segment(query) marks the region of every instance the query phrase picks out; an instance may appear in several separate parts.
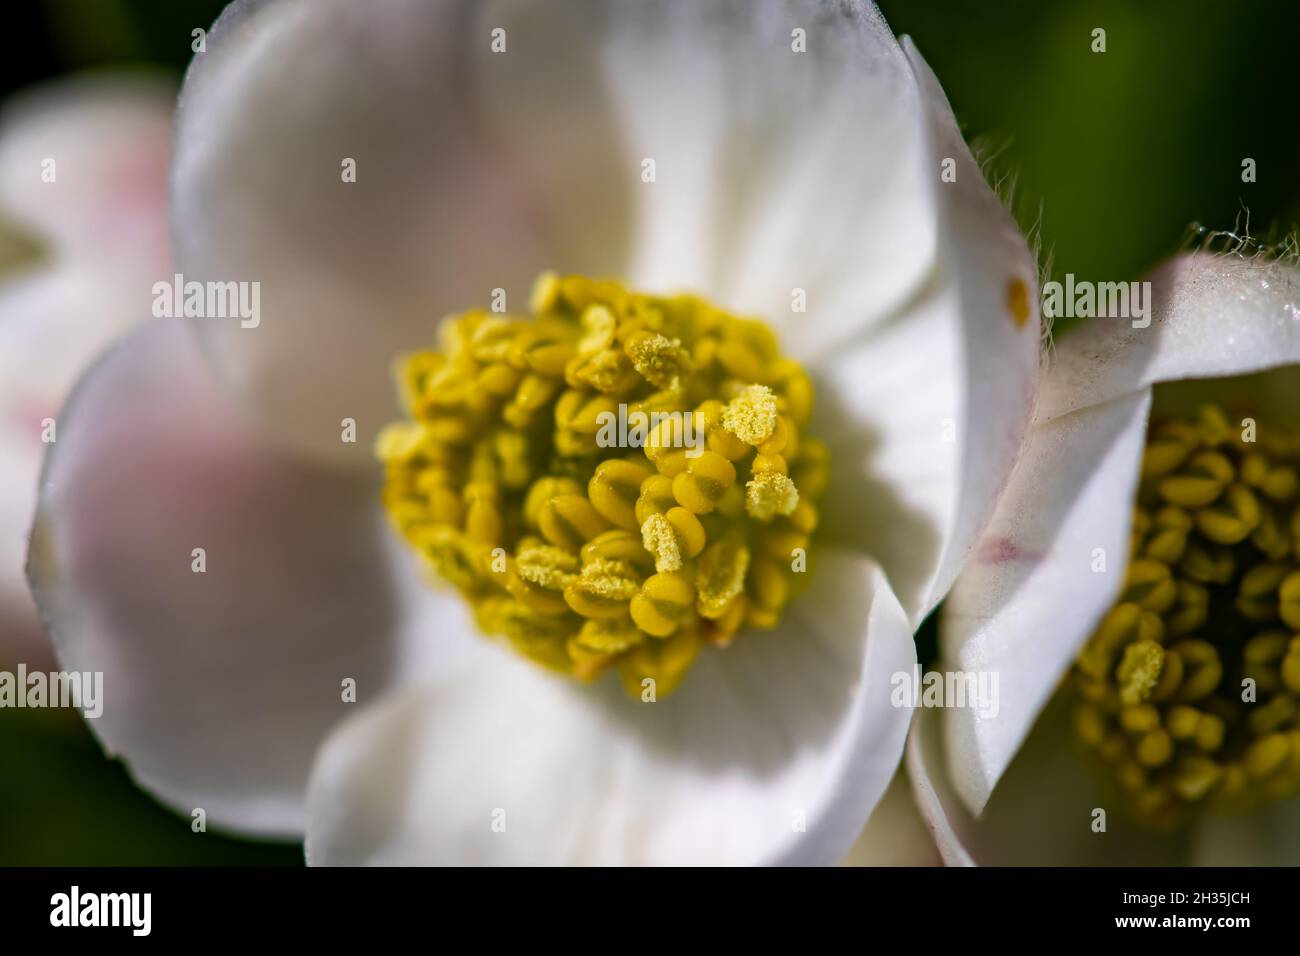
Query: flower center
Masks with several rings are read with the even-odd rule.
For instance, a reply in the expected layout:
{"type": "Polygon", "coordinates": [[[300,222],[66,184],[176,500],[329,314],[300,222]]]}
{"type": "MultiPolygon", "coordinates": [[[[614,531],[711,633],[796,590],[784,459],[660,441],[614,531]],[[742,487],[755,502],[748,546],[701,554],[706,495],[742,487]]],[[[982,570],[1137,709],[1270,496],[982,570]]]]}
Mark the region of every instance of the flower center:
{"type": "Polygon", "coordinates": [[[1180,826],[1204,807],[1236,811],[1300,792],[1300,569],[1300,508],[1297,503],[1300,433],[1273,428],[1256,436],[1252,421],[1236,428],[1219,407],[1207,406],[1192,420],[1165,421],[1151,430],[1143,464],[1124,591],[1078,656],[1071,681],[1081,699],[1075,714],[1076,733],[1112,770],[1138,821],[1160,827],[1180,826]]]}
{"type": "Polygon", "coordinates": [[[696,297],[636,294],[611,281],[545,274],[534,285],[530,318],[474,310],[444,320],[440,349],[403,355],[396,368],[401,397],[411,419],[383,430],[375,448],[386,469],[385,507],[404,539],[471,602],[480,626],[534,660],[587,682],[613,666],[629,694],[650,700],[677,687],[704,643],[725,647],[743,626],[773,628],[801,579],[829,468],[827,447],[802,435],[813,409],[813,383],[797,363],[781,355],[772,332],[760,322],[737,318],[696,297]]]}

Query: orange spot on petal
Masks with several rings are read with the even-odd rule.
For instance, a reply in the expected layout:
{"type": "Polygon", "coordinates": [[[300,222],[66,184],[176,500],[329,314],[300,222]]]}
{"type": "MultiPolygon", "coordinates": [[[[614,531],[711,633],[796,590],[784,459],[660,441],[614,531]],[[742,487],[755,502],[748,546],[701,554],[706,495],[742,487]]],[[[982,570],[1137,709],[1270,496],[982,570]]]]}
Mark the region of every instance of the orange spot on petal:
{"type": "Polygon", "coordinates": [[[1028,286],[1023,280],[1017,277],[1010,280],[1007,287],[1006,296],[1006,304],[1012,319],[1017,328],[1023,328],[1031,318],[1032,311],[1030,303],[1030,295],[1028,286]]]}

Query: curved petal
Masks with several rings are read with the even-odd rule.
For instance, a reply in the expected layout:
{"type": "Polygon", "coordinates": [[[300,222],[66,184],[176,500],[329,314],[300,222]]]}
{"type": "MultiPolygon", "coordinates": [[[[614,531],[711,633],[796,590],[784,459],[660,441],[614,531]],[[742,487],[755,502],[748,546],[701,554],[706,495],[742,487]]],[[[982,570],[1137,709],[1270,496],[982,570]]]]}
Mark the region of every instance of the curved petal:
{"type": "Polygon", "coordinates": [[[307,856],[314,864],[505,863],[830,863],[840,860],[895,773],[911,711],[890,703],[890,677],[911,670],[915,657],[907,621],[878,569],[855,555],[823,553],[809,594],[792,606],[779,631],[749,634],[725,651],[705,651],[680,689],[655,704],[632,701],[611,680],[588,688],[554,676],[494,645],[486,646],[479,667],[425,688],[412,688],[361,712],[332,734],[319,753],[310,788],[307,856]]]}
{"type": "Polygon", "coordinates": [[[39,242],[50,245],[53,255],[100,263],[108,274],[138,263],[150,269],[131,270],[131,278],[142,283],[140,315],[148,315],[148,282],[162,277],[169,261],[166,197],[174,87],[165,79],[144,74],[88,73],[34,87],[7,100],[0,115],[0,216],[12,218],[27,228],[39,242]]]}
{"type": "Polygon", "coordinates": [[[485,303],[497,287],[517,309],[541,269],[616,275],[659,292],[683,286],[777,323],[800,355],[822,353],[848,331],[883,321],[921,282],[934,261],[938,226],[929,194],[917,89],[902,52],[872,6],[793,0],[701,4],[690,0],[648,0],[639,3],[385,0],[360,7],[342,0],[244,2],[224,13],[189,73],[182,96],[173,180],[178,262],[187,280],[261,281],[261,318],[257,329],[214,318],[198,324],[220,366],[248,397],[249,410],[284,439],[337,455],[334,428],[348,415],[369,435],[393,414],[387,363],[394,353],[427,341],[440,314],[485,303]],[[791,311],[796,287],[807,292],[809,312],[791,311]],[[356,160],[356,182],[342,182],[342,163],[356,160]]]}
{"type": "Polygon", "coordinates": [[[820,363],[823,426],[834,456],[829,505],[863,518],[836,534],[880,559],[915,625],[942,599],[966,560],[1008,479],[1032,417],[1041,358],[1035,263],[1011,217],[988,186],[960,135],[940,85],[910,41],[904,41],[925,104],[927,181],[938,213],[940,248],[929,282],[890,324],[841,345],[820,363]],[[952,161],[956,182],[941,179],[947,161],[952,161]]]}
{"type": "Polygon", "coordinates": [[[91,368],[58,418],[58,433],[45,464],[29,560],[30,581],[64,669],[103,673],[102,715],[87,721],[109,753],[124,756],[136,781],[185,815],[201,806],[213,824],[261,834],[301,833],[305,782],[316,743],[347,711],[342,682],[354,678],[358,701],[371,700],[414,666],[404,646],[397,587],[390,576],[375,490],[367,484],[292,462],[258,445],[223,402],[190,337],[177,322],[148,324],[91,368]]]}
{"type": "Polygon", "coordinates": [[[972,813],[978,814],[1075,655],[1123,586],[1132,513],[1144,443],[1151,393],[1144,392],[1081,410],[1033,427],[1021,459],[973,558],[958,579],[944,606],[941,621],[941,655],[945,665],[963,671],[998,673],[1000,700],[996,713],[985,718],[976,709],[954,709],[944,714],[944,733],[952,784],[972,813]]]}
{"type": "Polygon", "coordinates": [[[1043,392],[1038,418],[1045,420],[1143,389],[1158,382],[1194,378],[1212,378],[1244,374],[1300,362],[1300,272],[1291,261],[1201,253],[1178,256],[1150,275],[1152,303],[1149,327],[1135,329],[1130,320],[1093,319],[1060,341],[1043,392]]]}
{"type": "Polygon", "coordinates": [[[1180,865],[1187,863],[1188,841],[1186,833],[1161,835],[1132,827],[1102,789],[1102,775],[1091,772],[1072,743],[1067,702],[1059,701],[1046,709],[979,819],[973,817],[947,781],[941,711],[918,711],[909,738],[906,763],[919,809],[929,825],[945,862],[951,865],[1077,866],[1180,865]],[[1106,810],[1104,832],[1094,831],[1095,810],[1106,810]]]}
{"type": "Polygon", "coordinates": [[[942,859],[925,822],[919,814],[905,770],[900,767],[884,796],[876,806],[861,833],[842,863],[846,866],[930,866],[941,865],[942,859]]]}

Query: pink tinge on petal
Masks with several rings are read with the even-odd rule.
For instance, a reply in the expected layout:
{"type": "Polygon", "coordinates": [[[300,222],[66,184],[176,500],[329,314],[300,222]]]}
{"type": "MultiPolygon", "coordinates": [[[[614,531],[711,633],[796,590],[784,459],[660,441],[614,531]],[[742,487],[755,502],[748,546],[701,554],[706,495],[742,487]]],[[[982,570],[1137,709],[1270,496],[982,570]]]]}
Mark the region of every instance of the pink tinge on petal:
{"type": "Polygon", "coordinates": [[[109,751],[124,758],[138,782],[185,815],[202,807],[213,824],[254,833],[300,833],[305,781],[316,743],[349,709],[348,682],[361,702],[380,696],[403,672],[402,617],[373,484],[283,459],[253,438],[200,359],[190,334],[177,320],[150,324],[111,352],[83,380],[59,418],[59,434],[45,466],[28,570],[64,669],[104,672],[103,714],[87,722],[109,751]]]}

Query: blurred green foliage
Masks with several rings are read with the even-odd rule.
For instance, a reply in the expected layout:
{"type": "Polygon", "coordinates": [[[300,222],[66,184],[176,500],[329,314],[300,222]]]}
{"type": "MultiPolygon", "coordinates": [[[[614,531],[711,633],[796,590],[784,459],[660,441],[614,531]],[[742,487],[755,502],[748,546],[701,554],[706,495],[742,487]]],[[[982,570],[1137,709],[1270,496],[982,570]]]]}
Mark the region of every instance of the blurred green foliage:
{"type": "MultiPolygon", "coordinates": [[[[996,155],[993,171],[1014,178],[1016,213],[1023,229],[1038,228],[1055,274],[1104,281],[1133,278],[1179,247],[1191,223],[1230,229],[1247,207],[1255,234],[1292,227],[1300,215],[1300,130],[1292,104],[1296,37],[1300,35],[1300,3],[1199,0],[880,0],[894,32],[911,35],[938,76],[967,135],[996,155]],[[1242,183],[1241,162],[1247,156],[1258,162],[1257,183],[1242,183]],[[1106,29],[1106,53],[1092,52],[1092,30],[1106,29]]],[[[79,720],[63,712],[10,712],[0,733],[0,864],[300,864],[300,847],[259,844],[191,832],[189,820],[157,805],[133,785],[119,763],[108,761],[79,720]]],[[[25,45],[26,58],[3,61],[3,87],[10,89],[79,68],[144,64],[174,68],[178,79],[190,56],[191,29],[209,26],[224,4],[219,0],[49,0],[22,7],[8,34],[25,45]]],[[[933,622],[921,634],[922,659],[933,657],[933,622]]]]}

